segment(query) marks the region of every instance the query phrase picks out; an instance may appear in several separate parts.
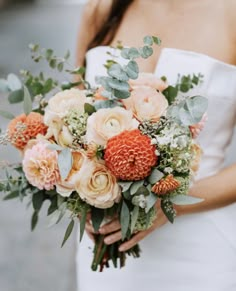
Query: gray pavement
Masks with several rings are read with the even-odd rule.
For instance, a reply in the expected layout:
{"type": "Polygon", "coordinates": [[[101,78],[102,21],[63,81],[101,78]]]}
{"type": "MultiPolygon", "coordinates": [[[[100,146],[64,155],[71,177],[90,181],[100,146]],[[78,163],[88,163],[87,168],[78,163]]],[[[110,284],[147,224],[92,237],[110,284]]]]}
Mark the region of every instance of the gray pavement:
{"type": "MultiPolygon", "coordinates": [[[[41,217],[38,228],[31,234],[30,227],[30,217],[33,209],[26,209],[26,205],[18,201],[14,201],[4,202],[0,201],[0,291],[75,291],[75,266],[74,261],[76,245],[75,234],[62,249],[60,247],[67,224],[67,221],[48,230],[47,226],[48,221],[41,217]]],[[[61,3],[40,0],[33,5],[18,6],[14,6],[5,10],[0,10],[0,78],[5,77],[7,73],[12,72],[16,73],[22,68],[36,72],[39,68],[30,60],[30,55],[27,49],[29,43],[39,43],[43,47],[50,48],[54,48],[57,54],[59,55],[70,49],[72,53],[72,62],[74,62],[74,54],[76,43],[76,35],[80,18],[81,6],[73,4],[69,5],[63,5],[61,0],[57,2],[61,3]]],[[[5,147],[0,147],[0,160],[9,160],[15,162],[19,157],[15,149],[10,150],[5,147]]],[[[14,106],[9,107],[2,93],[0,96],[0,109],[10,110],[14,113],[20,113],[20,107],[14,106]]],[[[4,128],[8,122],[0,117],[0,127],[4,128]]]]}
{"type": "MultiPolygon", "coordinates": [[[[46,228],[47,222],[45,218],[41,220],[38,227],[34,233],[30,233],[30,221],[31,209],[26,210],[26,206],[18,201],[0,202],[0,291],[75,291],[75,275],[74,260],[76,243],[75,234],[61,250],[60,245],[66,225],[64,223],[50,229],[46,228]]],[[[68,48],[73,52],[75,51],[76,41],[76,35],[80,17],[81,7],[74,4],[75,0],[67,1],[72,5],[67,5],[57,4],[64,2],[53,0],[50,1],[42,0],[33,5],[21,6],[15,6],[6,10],[0,11],[0,78],[6,76],[7,73],[12,72],[16,73],[22,68],[28,69],[34,72],[38,67],[31,61],[27,49],[28,43],[35,42],[41,44],[43,47],[54,48],[57,54],[64,53],[68,48]]],[[[14,161],[19,158],[15,150],[11,150],[1,147],[0,150],[0,160],[6,160],[14,161]]],[[[235,150],[236,146],[236,138],[235,138],[229,149],[226,163],[230,163],[236,160],[235,150]]],[[[9,107],[3,95],[0,95],[0,108],[19,113],[19,107],[9,107]]],[[[7,122],[5,119],[0,118],[0,127],[4,128],[7,122]]],[[[74,59],[73,53],[71,58],[74,59]]]]}

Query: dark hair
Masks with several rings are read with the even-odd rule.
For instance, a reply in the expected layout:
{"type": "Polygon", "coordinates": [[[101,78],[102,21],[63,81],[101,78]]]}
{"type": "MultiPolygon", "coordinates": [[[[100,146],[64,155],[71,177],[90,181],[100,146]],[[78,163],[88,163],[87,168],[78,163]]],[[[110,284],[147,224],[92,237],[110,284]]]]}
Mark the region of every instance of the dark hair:
{"type": "Polygon", "coordinates": [[[107,19],[104,23],[104,24],[98,31],[95,36],[90,43],[88,47],[88,49],[90,49],[97,46],[102,44],[105,45],[109,45],[113,39],[122,19],[124,14],[126,11],[128,7],[134,0],[113,0],[110,12],[109,13],[107,19]]]}

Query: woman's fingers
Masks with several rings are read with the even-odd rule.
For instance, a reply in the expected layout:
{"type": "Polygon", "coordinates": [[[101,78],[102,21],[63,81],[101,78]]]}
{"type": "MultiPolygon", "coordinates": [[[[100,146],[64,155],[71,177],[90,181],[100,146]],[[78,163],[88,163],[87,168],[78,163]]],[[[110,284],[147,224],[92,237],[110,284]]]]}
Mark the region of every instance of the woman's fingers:
{"type": "Polygon", "coordinates": [[[104,234],[104,235],[107,234],[114,232],[121,229],[120,223],[118,219],[114,219],[116,220],[113,220],[110,222],[104,225],[99,229],[99,233],[104,234]]]}
{"type": "Polygon", "coordinates": [[[128,250],[132,248],[133,247],[147,235],[147,232],[145,231],[141,231],[143,232],[139,232],[132,237],[131,239],[124,243],[120,245],[119,250],[121,252],[127,251],[128,250]]]}
{"type": "Polygon", "coordinates": [[[122,236],[122,235],[121,231],[117,231],[119,232],[116,232],[112,234],[105,237],[104,242],[108,245],[109,245],[118,241],[121,240],[122,236]]]}

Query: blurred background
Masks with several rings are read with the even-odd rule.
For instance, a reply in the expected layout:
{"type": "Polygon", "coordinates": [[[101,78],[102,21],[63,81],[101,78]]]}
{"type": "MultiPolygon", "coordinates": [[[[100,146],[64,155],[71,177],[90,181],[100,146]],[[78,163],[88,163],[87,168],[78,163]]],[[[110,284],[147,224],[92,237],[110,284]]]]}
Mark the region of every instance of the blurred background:
{"type": "MultiPolygon", "coordinates": [[[[76,291],[75,268],[74,260],[76,247],[75,233],[61,250],[61,244],[68,221],[49,229],[47,219],[42,219],[43,213],[35,231],[31,234],[30,227],[30,221],[32,212],[32,208],[26,209],[27,205],[16,200],[6,201],[0,201],[0,290],[5,291],[76,291]]],[[[58,56],[64,55],[68,48],[71,52],[71,63],[74,64],[77,31],[79,24],[83,1],[78,0],[0,0],[0,78],[4,77],[11,72],[17,74],[20,69],[26,69],[38,74],[38,66],[31,59],[28,47],[29,43],[37,43],[46,48],[53,48],[58,56]]],[[[0,161],[7,160],[13,162],[20,158],[15,149],[10,150],[0,146],[0,161]]],[[[9,106],[6,97],[0,94],[0,109],[10,111],[16,114],[20,114],[21,106],[9,106]]],[[[8,120],[0,118],[0,128],[5,129],[8,120]]]]}
{"type": "MultiPolygon", "coordinates": [[[[75,233],[61,250],[60,246],[67,224],[62,223],[52,228],[47,228],[47,220],[41,218],[38,226],[34,232],[30,232],[30,221],[32,209],[26,209],[26,205],[18,201],[0,202],[0,290],[5,291],[75,291],[76,287],[74,258],[76,249],[76,237],[75,233]]],[[[9,72],[17,73],[23,68],[29,70],[33,73],[38,72],[38,66],[31,60],[29,51],[27,48],[29,43],[37,43],[46,48],[54,48],[57,55],[63,55],[68,48],[72,53],[71,62],[75,62],[76,35],[78,30],[82,5],[87,0],[0,0],[0,78],[6,77],[9,72]]],[[[7,160],[14,162],[19,158],[15,150],[10,150],[0,146],[0,161],[7,160]]],[[[8,110],[19,115],[19,106],[9,106],[4,95],[0,95],[0,109],[8,110]]],[[[226,165],[236,160],[235,150],[236,146],[236,135],[228,151],[226,165]]],[[[5,128],[8,121],[0,117],[0,127],[5,128]]]]}

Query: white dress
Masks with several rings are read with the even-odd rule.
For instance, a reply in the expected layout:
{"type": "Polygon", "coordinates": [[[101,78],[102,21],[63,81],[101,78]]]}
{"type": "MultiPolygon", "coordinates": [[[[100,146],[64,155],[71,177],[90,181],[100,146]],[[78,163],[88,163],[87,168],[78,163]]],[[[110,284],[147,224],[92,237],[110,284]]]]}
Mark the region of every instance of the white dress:
{"type": "MultiPolygon", "coordinates": [[[[128,256],[124,269],[105,269],[103,273],[97,273],[90,271],[93,243],[85,236],[79,245],[76,259],[77,267],[77,273],[78,291],[145,291],[236,291],[236,203],[223,208],[198,214],[194,214],[177,217],[173,225],[168,223],[144,239],[140,244],[142,250],[141,258],[137,259],[128,256]]],[[[224,159],[226,149],[231,140],[234,127],[236,123],[236,67],[219,61],[202,54],[175,49],[163,48],[162,52],[155,70],[155,74],[160,77],[164,75],[168,78],[168,83],[175,83],[178,73],[182,74],[203,73],[204,81],[197,91],[209,99],[208,120],[207,124],[200,136],[199,142],[204,150],[204,154],[197,179],[212,175],[221,169],[224,159]]],[[[87,80],[94,84],[94,76],[106,74],[103,65],[107,57],[106,51],[112,50],[104,45],[90,50],[87,54],[87,80]]]]}

